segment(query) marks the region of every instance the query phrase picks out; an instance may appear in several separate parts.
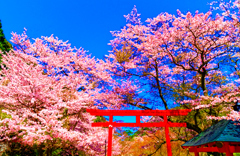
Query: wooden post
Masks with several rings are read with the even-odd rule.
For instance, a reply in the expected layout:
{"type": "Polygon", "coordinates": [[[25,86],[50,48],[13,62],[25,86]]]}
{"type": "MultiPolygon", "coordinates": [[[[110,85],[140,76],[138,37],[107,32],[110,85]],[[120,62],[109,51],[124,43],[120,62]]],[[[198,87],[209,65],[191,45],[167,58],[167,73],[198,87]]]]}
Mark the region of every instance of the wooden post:
{"type": "Polygon", "coordinates": [[[164,117],[165,127],[165,134],[167,145],[168,156],[172,156],[171,146],[169,132],[169,128],[166,114],[164,117]]]}
{"type": "Polygon", "coordinates": [[[136,117],[136,123],[140,123],[140,116],[138,114],[136,117]]]}
{"type": "Polygon", "coordinates": [[[113,126],[111,125],[113,121],[113,116],[111,116],[113,115],[109,116],[109,121],[110,125],[109,125],[108,140],[108,155],[106,156],[111,156],[112,154],[112,132],[113,126]]]}
{"type": "Polygon", "coordinates": [[[228,142],[226,142],[225,141],[224,146],[226,152],[226,156],[233,156],[233,153],[230,152],[230,146],[228,142]]]}

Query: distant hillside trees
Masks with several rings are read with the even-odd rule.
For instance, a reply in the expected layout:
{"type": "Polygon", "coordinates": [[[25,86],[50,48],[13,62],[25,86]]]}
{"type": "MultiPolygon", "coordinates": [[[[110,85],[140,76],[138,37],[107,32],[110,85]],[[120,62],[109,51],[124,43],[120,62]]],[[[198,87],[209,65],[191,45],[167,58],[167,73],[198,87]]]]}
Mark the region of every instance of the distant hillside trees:
{"type": "Polygon", "coordinates": [[[12,47],[12,46],[6,39],[2,29],[2,24],[0,19],[0,50],[4,52],[4,53],[10,51],[10,50],[12,47]]]}

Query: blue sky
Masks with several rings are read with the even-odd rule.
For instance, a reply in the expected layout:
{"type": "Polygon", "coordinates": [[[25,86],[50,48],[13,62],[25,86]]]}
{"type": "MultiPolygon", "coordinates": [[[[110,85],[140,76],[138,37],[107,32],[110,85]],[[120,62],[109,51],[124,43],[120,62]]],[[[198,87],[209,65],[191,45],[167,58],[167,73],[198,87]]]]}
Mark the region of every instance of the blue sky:
{"type": "Polygon", "coordinates": [[[3,28],[7,40],[10,40],[12,32],[22,33],[24,26],[28,31],[27,33],[29,37],[34,38],[44,36],[49,36],[53,34],[64,41],[69,40],[69,43],[78,48],[82,47],[94,56],[101,59],[105,54],[106,56],[111,48],[108,44],[112,37],[109,31],[119,30],[127,23],[123,15],[127,15],[132,9],[135,4],[141,16],[142,21],[145,21],[146,19],[155,17],[162,12],[166,12],[175,14],[177,9],[181,10],[182,12],[199,10],[199,12],[207,12],[209,8],[208,4],[213,0],[147,0],[72,0],[0,0],[0,19],[2,20],[3,28]]]}
{"type": "MultiPolygon", "coordinates": [[[[109,31],[119,30],[126,24],[126,20],[123,16],[131,12],[131,11],[135,4],[141,16],[142,21],[144,21],[148,18],[152,18],[163,12],[167,12],[175,15],[178,8],[182,13],[189,11],[194,13],[197,9],[200,12],[206,12],[210,9],[208,4],[213,0],[136,0],[0,0],[0,18],[2,22],[4,33],[8,41],[10,40],[12,32],[22,33],[23,29],[26,27],[28,36],[32,38],[35,38],[43,36],[50,36],[52,33],[60,39],[64,41],[68,40],[72,45],[78,48],[82,47],[97,58],[102,59],[104,55],[108,55],[108,51],[112,48],[108,44],[113,38],[109,31]]],[[[135,118],[131,118],[127,117],[128,122],[135,122],[135,118]]],[[[126,121],[126,118],[118,118],[126,121]]]]}

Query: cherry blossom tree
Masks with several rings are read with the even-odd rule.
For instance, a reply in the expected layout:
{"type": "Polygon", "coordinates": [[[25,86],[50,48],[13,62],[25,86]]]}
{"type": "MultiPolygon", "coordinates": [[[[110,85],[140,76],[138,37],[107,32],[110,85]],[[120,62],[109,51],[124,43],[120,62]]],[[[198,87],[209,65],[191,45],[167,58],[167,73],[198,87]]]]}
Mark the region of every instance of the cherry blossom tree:
{"type": "Polygon", "coordinates": [[[142,91],[128,96],[126,99],[129,105],[145,109],[170,109],[175,107],[175,109],[193,109],[189,116],[176,118],[174,117],[169,118],[170,121],[179,121],[187,123],[187,128],[197,134],[201,132],[218,121],[208,119],[216,119],[225,118],[233,120],[239,120],[240,113],[233,111],[232,107],[239,95],[238,69],[239,63],[238,59],[239,43],[239,28],[236,21],[231,18],[226,19],[226,17],[218,14],[214,16],[211,11],[204,13],[200,13],[197,11],[193,14],[189,12],[184,14],[178,10],[176,15],[172,15],[167,13],[163,13],[152,19],[147,19],[144,25],[141,22],[135,6],[131,13],[126,16],[128,23],[119,31],[112,32],[114,38],[110,43],[112,50],[108,56],[108,60],[112,62],[113,66],[112,71],[116,79],[134,82],[142,91]]]}
{"type": "MultiPolygon", "coordinates": [[[[235,103],[239,101],[239,68],[239,46],[240,48],[239,43],[235,45],[237,52],[238,53],[232,53],[232,55],[229,55],[229,59],[225,62],[231,67],[231,72],[228,74],[232,77],[230,83],[221,88],[216,89],[215,93],[216,92],[220,93],[222,95],[220,98],[214,99],[214,103],[230,103],[235,102],[235,103]]],[[[220,11],[225,20],[231,20],[237,30],[238,35],[239,34],[240,18],[240,1],[238,0],[230,1],[232,0],[226,1],[218,0],[220,1],[214,1],[210,4],[213,11],[214,10],[220,11]]],[[[231,113],[226,116],[216,117],[212,116],[208,118],[212,119],[221,119],[234,120],[238,121],[240,118],[239,113],[230,109],[231,113]]]]}
{"type": "MultiPolygon", "coordinates": [[[[107,71],[108,67],[107,63],[93,58],[82,49],[71,48],[70,44],[52,36],[48,37],[43,37],[32,40],[24,33],[20,35],[13,33],[12,41],[14,45],[14,49],[9,52],[6,56],[4,54],[2,60],[5,65],[0,72],[2,76],[0,82],[0,102],[4,112],[8,114],[8,118],[0,120],[0,131],[1,141],[10,144],[19,143],[23,146],[27,146],[36,148],[39,155],[52,155],[52,152],[61,149],[60,153],[64,154],[77,155],[82,152],[92,155],[103,155],[104,151],[105,140],[107,137],[107,129],[101,128],[92,128],[91,123],[95,121],[95,117],[89,115],[86,111],[87,108],[95,109],[100,107],[113,108],[120,108],[123,103],[118,94],[112,90],[118,86],[107,71]]],[[[113,145],[114,154],[118,154],[120,145],[115,138],[113,145]]]]}

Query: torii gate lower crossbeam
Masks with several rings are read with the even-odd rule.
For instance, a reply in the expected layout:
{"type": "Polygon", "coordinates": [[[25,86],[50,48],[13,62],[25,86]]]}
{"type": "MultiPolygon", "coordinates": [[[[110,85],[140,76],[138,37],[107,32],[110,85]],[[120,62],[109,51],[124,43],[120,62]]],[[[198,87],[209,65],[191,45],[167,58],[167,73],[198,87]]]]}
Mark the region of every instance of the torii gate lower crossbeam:
{"type": "Polygon", "coordinates": [[[186,127],[186,123],[176,123],[168,122],[167,117],[168,116],[184,116],[188,114],[191,110],[192,109],[176,110],[105,110],[87,109],[87,113],[88,111],[91,115],[104,116],[109,116],[109,122],[106,122],[92,123],[92,127],[109,127],[108,140],[108,156],[112,156],[112,128],[115,127],[165,127],[165,133],[167,145],[168,156],[172,156],[171,146],[170,142],[169,131],[169,127],[186,127]],[[164,122],[154,123],[141,123],[140,120],[140,116],[163,116],[164,120],[164,122]],[[119,123],[113,122],[113,116],[136,116],[136,123],[119,123]]]}

